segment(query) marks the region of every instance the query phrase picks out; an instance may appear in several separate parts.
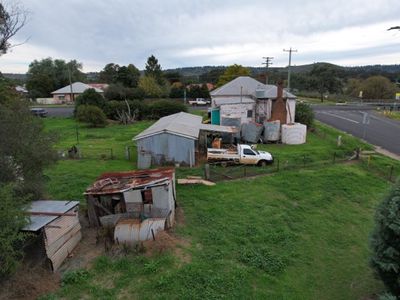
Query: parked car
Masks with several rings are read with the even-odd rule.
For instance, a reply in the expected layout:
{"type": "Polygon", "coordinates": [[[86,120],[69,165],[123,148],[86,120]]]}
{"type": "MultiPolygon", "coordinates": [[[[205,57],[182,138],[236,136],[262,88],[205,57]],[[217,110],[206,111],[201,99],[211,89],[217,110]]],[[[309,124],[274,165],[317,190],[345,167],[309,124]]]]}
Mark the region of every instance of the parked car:
{"type": "Polygon", "coordinates": [[[33,116],[42,117],[46,117],[48,113],[44,108],[31,108],[30,110],[31,114],[35,115],[33,116]]]}
{"type": "Polygon", "coordinates": [[[205,100],[207,99],[201,98],[197,98],[194,100],[189,100],[189,104],[194,105],[192,106],[201,105],[206,105],[209,103],[205,100]]]}
{"type": "Polygon", "coordinates": [[[273,163],[273,156],[269,152],[263,151],[258,151],[249,145],[243,144],[238,144],[236,151],[225,149],[212,148],[208,148],[207,153],[207,160],[210,162],[226,163],[243,164],[264,166],[273,163]]]}

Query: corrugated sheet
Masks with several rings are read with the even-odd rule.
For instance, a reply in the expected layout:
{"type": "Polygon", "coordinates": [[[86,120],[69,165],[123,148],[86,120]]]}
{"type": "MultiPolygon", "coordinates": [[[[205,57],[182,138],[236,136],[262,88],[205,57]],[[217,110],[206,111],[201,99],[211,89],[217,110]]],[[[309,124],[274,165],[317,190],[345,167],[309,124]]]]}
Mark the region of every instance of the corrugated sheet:
{"type": "MultiPolygon", "coordinates": [[[[61,214],[65,213],[75,207],[79,205],[78,201],[39,200],[37,201],[33,201],[30,206],[26,211],[28,213],[37,213],[41,212],[46,213],[57,213],[61,214]]],[[[54,215],[48,215],[43,214],[43,215],[29,215],[30,223],[23,228],[24,231],[31,231],[35,232],[59,217],[60,216],[54,215]]]]}
{"type": "Polygon", "coordinates": [[[139,140],[151,136],[162,133],[168,133],[177,135],[192,139],[197,139],[199,135],[199,130],[198,126],[201,124],[202,120],[201,116],[191,114],[183,112],[173,114],[162,118],[152,125],[133,138],[133,140],[139,140]]]}
{"type": "Polygon", "coordinates": [[[52,263],[52,267],[53,271],[55,271],[60,267],[62,263],[68,256],[78,244],[82,237],[81,231],[79,230],[72,236],[69,239],[55,254],[50,257],[49,258],[52,263]]]}
{"type": "Polygon", "coordinates": [[[165,218],[149,218],[142,222],[137,219],[131,219],[123,220],[118,223],[115,228],[114,234],[114,238],[117,243],[126,244],[133,244],[139,241],[144,241],[153,239],[152,230],[155,236],[160,231],[164,230],[165,226],[165,218]]]}
{"type": "Polygon", "coordinates": [[[211,97],[219,96],[246,95],[250,95],[255,96],[256,90],[265,89],[269,87],[262,83],[248,76],[240,76],[220,87],[210,92],[211,97]]]}
{"type": "Polygon", "coordinates": [[[151,154],[152,158],[152,163],[156,165],[161,165],[166,162],[185,163],[189,165],[190,163],[195,164],[195,141],[191,139],[166,133],[162,133],[155,136],[151,136],[137,141],[137,147],[139,156],[143,153],[147,153],[151,154]]]}
{"type": "Polygon", "coordinates": [[[260,139],[263,130],[263,126],[261,124],[253,123],[255,122],[252,122],[248,123],[242,124],[241,132],[242,140],[252,143],[257,143],[260,139]]]}

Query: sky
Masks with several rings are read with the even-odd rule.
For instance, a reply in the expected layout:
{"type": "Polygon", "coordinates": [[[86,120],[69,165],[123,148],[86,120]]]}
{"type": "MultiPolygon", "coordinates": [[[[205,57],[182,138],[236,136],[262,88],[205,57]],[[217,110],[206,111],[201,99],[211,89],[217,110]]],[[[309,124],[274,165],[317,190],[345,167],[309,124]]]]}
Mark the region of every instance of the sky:
{"type": "Polygon", "coordinates": [[[400,0],[334,0],[285,0],[279,1],[257,0],[109,0],[1,0],[8,3],[16,1],[29,12],[28,22],[11,42],[15,44],[23,43],[0,57],[0,71],[4,73],[27,73],[30,62],[48,57],[67,60],[76,59],[83,64],[83,72],[99,71],[109,62],[125,65],[131,63],[140,69],[144,68],[147,58],[152,54],[156,56],[163,69],[195,66],[240,64],[247,66],[262,67],[263,57],[274,57],[272,67],[282,67],[288,65],[288,53],[282,50],[291,48],[298,50],[292,55],[292,65],[300,65],[323,61],[348,66],[375,64],[400,64],[400,30],[386,31],[390,27],[400,25],[400,0]]]}

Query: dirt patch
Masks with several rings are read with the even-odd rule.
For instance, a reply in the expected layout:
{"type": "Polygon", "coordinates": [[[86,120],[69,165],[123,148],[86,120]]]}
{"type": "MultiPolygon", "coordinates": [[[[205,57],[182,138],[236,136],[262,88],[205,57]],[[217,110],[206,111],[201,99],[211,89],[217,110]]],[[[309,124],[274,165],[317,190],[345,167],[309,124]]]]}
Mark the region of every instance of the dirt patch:
{"type": "Polygon", "coordinates": [[[31,267],[26,266],[21,269],[11,278],[1,284],[0,293],[0,300],[13,299],[36,299],[40,296],[56,291],[59,287],[61,277],[59,273],[53,273],[41,266],[31,267]]]}

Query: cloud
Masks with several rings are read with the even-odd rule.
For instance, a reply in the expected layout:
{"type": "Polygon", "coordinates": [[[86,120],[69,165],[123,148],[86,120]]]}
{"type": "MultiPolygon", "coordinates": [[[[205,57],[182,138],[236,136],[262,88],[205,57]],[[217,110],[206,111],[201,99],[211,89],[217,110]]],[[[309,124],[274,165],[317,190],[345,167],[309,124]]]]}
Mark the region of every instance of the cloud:
{"type": "Polygon", "coordinates": [[[53,1],[49,0],[27,0],[20,2],[31,12],[30,21],[17,37],[21,41],[30,36],[29,42],[10,53],[1,57],[1,70],[22,70],[25,64],[25,71],[30,61],[49,56],[67,59],[75,58],[83,62],[85,71],[100,70],[106,63],[113,62],[123,64],[133,63],[140,68],[144,67],[147,57],[154,53],[164,68],[200,65],[227,64],[237,63],[256,66],[261,65],[261,56],[275,56],[274,65],[286,65],[287,55],[282,49],[292,46],[299,49],[294,61],[296,64],[327,60],[334,63],[358,64],[381,63],[398,63],[394,54],[399,52],[400,34],[385,31],[387,27],[398,24],[397,20],[400,13],[400,6],[397,1],[389,0],[366,1],[352,0],[323,1],[307,0],[302,1],[290,0],[282,2],[259,0],[242,1],[238,0],[222,1],[200,0],[196,1],[174,0],[166,1],[158,0],[118,0],[114,1],[84,0],[53,1]]]}

